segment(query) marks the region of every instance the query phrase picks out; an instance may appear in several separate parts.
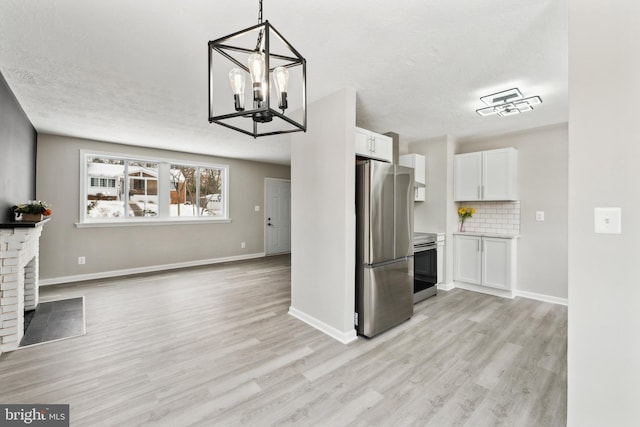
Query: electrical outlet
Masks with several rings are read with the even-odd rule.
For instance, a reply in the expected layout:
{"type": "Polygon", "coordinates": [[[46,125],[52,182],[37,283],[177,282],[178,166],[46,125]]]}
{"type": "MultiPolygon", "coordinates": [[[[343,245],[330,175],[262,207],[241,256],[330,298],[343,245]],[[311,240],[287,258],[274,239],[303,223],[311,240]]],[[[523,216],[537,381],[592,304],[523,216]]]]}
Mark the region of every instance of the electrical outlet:
{"type": "Polygon", "coordinates": [[[246,243],[245,242],[241,242],[241,248],[244,248],[242,249],[246,248],[246,243]]]}
{"type": "Polygon", "coordinates": [[[86,258],[84,256],[80,256],[79,258],[78,256],[78,264],[80,265],[84,265],[86,262],[86,258]]]}
{"type": "Polygon", "coordinates": [[[536,221],[544,221],[545,219],[545,215],[544,211],[536,211],[536,221]]]}

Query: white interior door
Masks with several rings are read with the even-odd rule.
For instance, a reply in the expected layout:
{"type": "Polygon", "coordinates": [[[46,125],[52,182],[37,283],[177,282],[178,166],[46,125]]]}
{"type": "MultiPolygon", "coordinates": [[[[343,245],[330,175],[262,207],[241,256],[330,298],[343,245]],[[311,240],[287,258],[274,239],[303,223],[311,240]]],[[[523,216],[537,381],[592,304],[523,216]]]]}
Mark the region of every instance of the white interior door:
{"type": "Polygon", "coordinates": [[[291,184],[289,180],[272,179],[268,178],[266,180],[265,210],[266,230],[265,234],[266,238],[266,254],[270,255],[282,253],[286,253],[291,251],[291,184]]]}

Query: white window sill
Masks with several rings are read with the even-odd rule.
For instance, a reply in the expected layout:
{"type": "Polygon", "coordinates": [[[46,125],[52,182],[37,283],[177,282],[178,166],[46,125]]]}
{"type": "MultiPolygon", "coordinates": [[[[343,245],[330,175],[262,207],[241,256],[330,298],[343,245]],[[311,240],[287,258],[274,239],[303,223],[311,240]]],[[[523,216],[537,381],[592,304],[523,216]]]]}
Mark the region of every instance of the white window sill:
{"type": "Polygon", "coordinates": [[[231,223],[232,219],[202,218],[181,218],[177,219],[157,219],[153,220],[147,219],[134,219],[124,220],[102,221],[87,221],[74,224],[76,228],[93,228],[116,227],[143,226],[163,226],[170,225],[205,224],[222,224],[231,223]]]}

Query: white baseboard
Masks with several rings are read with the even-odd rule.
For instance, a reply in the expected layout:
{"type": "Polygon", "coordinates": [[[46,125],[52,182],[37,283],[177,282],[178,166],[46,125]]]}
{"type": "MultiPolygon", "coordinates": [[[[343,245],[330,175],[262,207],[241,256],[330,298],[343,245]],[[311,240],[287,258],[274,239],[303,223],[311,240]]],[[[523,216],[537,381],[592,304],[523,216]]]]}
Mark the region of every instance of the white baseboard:
{"type": "MultiPolygon", "coordinates": [[[[452,287],[448,289],[442,289],[445,290],[450,290],[454,288],[458,288],[478,292],[512,299],[515,297],[521,297],[546,302],[567,306],[568,306],[568,299],[551,296],[543,294],[536,293],[518,290],[517,289],[512,292],[496,289],[488,287],[465,283],[466,282],[453,282],[452,287]]],[[[438,289],[441,290],[440,285],[438,285],[438,289]]]]}
{"type": "Polygon", "coordinates": [[[453,285],[457,288],[473,291],[511,299],[515,298],[512,292],[484,286],[477,285],[463,282],[459,282],[455,281],[453,285]]]}
{"type": "Polygon", "coordinates": [[[265,252],[250,254],[225,257],[192,261],[135,268],[108,271],[61,277],[42,279],[39,280],[39,286],[45,286],[57,284],[109,278],[114,277],[160,271],[182,268],[200,266],[235,261],[251,259],[265,257],[265,252]]]}
{"type": "Polygon", "coordinates": [[[455,286],[453,282],[449,282],[451,283],[441,283],[437,284],[437,289],[443,291],[449,291],[455,288],[455,286]]]}
{"type": "Polygon", "coordinates": [[[320,320],[301,311],[290,305],[289,314],[326,334],[335,339],[343,344],[348,344],[358,339],[355,329],[347,331],[341,331],[325,323],[320,320]]]}
{"type": "Polygon", "coordinates": [[[544,302],[548,302],[561,305],[568,306],[568,298],[562,298],[541,294],[529,292],[518,290],[515,291],[515,296],[523,297],[525,298],[542,301],[544,302]]]}

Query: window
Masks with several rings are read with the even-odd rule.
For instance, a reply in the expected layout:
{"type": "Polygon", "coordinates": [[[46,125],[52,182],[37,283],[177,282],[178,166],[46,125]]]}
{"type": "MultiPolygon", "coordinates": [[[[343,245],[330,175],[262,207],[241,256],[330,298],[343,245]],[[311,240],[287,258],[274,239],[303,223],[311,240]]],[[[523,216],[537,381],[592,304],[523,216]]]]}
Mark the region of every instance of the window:
{"type": "Polygon", "coordinates": [[[159,167],[158,163],[133,161],[128,161],[128,166],[127,175],[129,178],[129,194],[128,205],[131,213],[132,211],[134,216],[142,216],[147,217],[159,215],[158,207],[159,203],[158,194],[158,187],[159,167]]]}
{"type": "Polygon", "coordinates": [[[130,158],[115,155],[82,153],[81,162],[84,184],[81,189],[81,206],[85,209],[81,214],[81,223],[105,223],[134,222],[142,220],[155,221],[214,220],[228,220],[227,186],[228,166],[218,165],[192,164],[167,160],[130,158]]]}
{"type": "Polygon", "coordinates": [[[94,187],[111,188],[115,188],[116,184],[116,180],[112,178],[103,178],[91,177],[91,186],[94,187]]]}
{"type": "Polygon", "coordinates": [[[170,194],[171,202],[170,216],[175,217],[224,217],[224,206],[222,195],[224,169],[207,167],[197,167],[186,165],[172,164],[170,168],[171,182],[170,194]]]}

